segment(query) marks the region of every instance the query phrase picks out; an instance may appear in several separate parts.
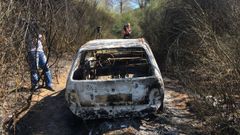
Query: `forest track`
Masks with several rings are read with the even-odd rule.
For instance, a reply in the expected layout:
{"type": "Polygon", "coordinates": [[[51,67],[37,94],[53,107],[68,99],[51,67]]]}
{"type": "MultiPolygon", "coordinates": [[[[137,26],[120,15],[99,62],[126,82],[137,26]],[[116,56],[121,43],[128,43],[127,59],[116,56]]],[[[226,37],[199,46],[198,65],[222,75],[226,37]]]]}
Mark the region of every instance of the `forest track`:
{"type": "Polygon", "coordinates": [[[192,134],[202,134],[201,130],[201,122],[198,121],[192,113],[188,111],[187,103],[190,99],[188,95],[184,92],[184,88],[180,85],[177,80],[172,80],[164,77],[165,87],[165,98],[164,102],[165,108],[163,113],[154,115],[150,115],[146,117],[142,118],[128,118],[106,119],[93,120],[83,121],[76,117],[68,108],[65,101],[64,94],[64,90],[66,82],[68,70],[69,70],[70,64],[64,67],[60,73],[58,83],[54,82],[54,87],[55,91],[49,91],[45,89],[41,89],[39,93],[35,93],[32,98],[32,102],[30,108],[26,112],[22,114],[15,126],[16,131],[14,132],[18,135],[92,135],[96,134],[115,135],[115,134],[120,135],[132,135],[136,134],[141,135],[156,135],[160,134],[165,135],[192,134]]]}

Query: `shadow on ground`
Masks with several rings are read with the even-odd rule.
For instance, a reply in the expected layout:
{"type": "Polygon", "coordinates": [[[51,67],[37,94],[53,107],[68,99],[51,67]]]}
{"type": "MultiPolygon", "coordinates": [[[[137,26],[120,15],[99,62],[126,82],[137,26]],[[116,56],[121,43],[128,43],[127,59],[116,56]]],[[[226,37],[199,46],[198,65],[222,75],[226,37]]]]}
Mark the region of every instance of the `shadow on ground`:
{"type": "Polygon", "coordinates": [[[55,135],[75,135],[98,134],[102,134],[109,131],[116,130],[123,128],[130,127],[130,126],[136,129],[138,129],[140,125],[140,120],[136,119],[128,120],[130,119],[116,119],[108,120],[104,119],[96,120],[83,121],[78,118],[74,115],[72,113],[68,108],[65,101],[64,94],[64,90],[55,96],[50,96],[46,97],[41,101],[36,104],[17,122],[16,127],[16,135],[30,135],[34,134],[55,135]]]}

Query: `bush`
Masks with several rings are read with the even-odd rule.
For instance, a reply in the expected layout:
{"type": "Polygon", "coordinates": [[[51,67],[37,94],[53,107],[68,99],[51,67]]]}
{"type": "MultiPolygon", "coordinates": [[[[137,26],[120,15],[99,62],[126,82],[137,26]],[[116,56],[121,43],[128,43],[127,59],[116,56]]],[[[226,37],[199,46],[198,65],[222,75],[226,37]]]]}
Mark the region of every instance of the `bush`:
{"type": "MultiPolygon", "coordinates": [[[[57,68],[56,62],[63,54],[67,53],[71,56],[73,56],[79,47],[84,43],[91,39],[95,39],[95,29],[98,25],[103,27],[103,38],[111,35],[111,26],[114,21],[110,14],[103,10],[97,8],[97,3],[84,0],[59,0],[55,1],[49,0],[38,1],[34,0],[20,0],[22,1],[13,0],[11,1],[0,1],[1,8],[0,9],[0,53],[0,63],[1,67],[0,74],[0,120],[10,119],[8,116],[15,118],[16,111],[19,111],[22,106],[25,106],[23,102],[17,102],[20,101],[26,101],[25,96],[31,94],[29,89],[24,92],[20,90],[30,88],[30,75],[26,58],[27,56],[27,51],[25,41],[25,37],[28,27],[34,27],[38,31],[44,33],[45,40],[44,47],[45,47],[47,56],[50,60],[49,64],[53,70],[57,68]]],[[[2,131],[2,123],[0,123],[0,135],[2,131]]]]}
{"type": "Polygon", "coordinates": [[[1,46],[0,49],[1,74],[1,84],[2,89],[8,89],[8,78],[15,80],[19,78],[15,76],[24,77],[18,81],[20,82],[26,77],[21,74],[26,72],[28,68],[25,57],[27,53],[25,41],[24,42],[25,37],[24,37],[28,27],[33,23],[37,26],[37,31],[41,31],[45,36],[45,45],[47,54],[51,54],[51,56],[61,56],[58,55],[66,52],[75,53],[81,45],[89,40],[94,39],[96,35],[95,30],[97,26],[101,26],[104,28],[102,32],[104,38],[111,35],[111,26],[113,25],[114,19],[112,15],[101,9],[97,8],[97,2],[90,2],[83,0],[78,1],[70,0],[48,1],[48,0],[40,2],[40,1],[23,0],[21,1],[15,1],[9,2],[1,1],[1,9],[0,32],[2,33],[0,37],[0,42],[1,46]]]}
{"type": "Polygon", "coordinates": [[[239,128],[240,116],[239,112],[240,108],[239,102],[240,74],[239,60],[240,52],[240,39],[238,35],[240,34],[240,8],[239,10],[240,2],[236,0],[181,0],[179,1],[171,0],[165,1],[153,1],[153,3],[145,12],[144,20],[141,24],[143,30],[143,34],[150,43],[158,60],[161,69],[174,74],[177,77],[188,87],[189,87],[194,95],[195,100],[193,107],[200,118],[209,124],[209,132],[214,132],[219,134],[229,132],[229,134],[239,133],[239,128]]]}

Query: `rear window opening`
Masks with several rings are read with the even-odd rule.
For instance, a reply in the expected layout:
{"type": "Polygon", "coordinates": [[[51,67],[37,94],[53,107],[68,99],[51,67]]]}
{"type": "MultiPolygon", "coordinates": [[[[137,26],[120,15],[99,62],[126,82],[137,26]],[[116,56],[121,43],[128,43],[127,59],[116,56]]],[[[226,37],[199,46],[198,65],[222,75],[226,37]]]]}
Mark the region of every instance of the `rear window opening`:
{"type": "Polygon", "coordinates": [[[78,60],[78,63],[73,75],[73,79],[76,80],[105,80],[118,79],[127,78],[144,77],[151,76],[153,75],[153,71],[147,55],[144,49],[142,48],[115,48],[113,49],[91,50],[81,52],[80,60],[78,60]]]}

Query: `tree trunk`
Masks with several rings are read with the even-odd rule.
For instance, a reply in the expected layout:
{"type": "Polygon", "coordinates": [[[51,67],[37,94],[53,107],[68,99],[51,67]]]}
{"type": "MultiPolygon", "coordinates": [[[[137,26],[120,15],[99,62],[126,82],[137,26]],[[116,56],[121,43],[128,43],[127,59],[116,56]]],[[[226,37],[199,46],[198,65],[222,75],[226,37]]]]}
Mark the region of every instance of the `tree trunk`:
{"type": "Polygon", "coordinates": [[[122,15],[123,9],[123,0],[120,0],[120,12],[122,15]]]}

